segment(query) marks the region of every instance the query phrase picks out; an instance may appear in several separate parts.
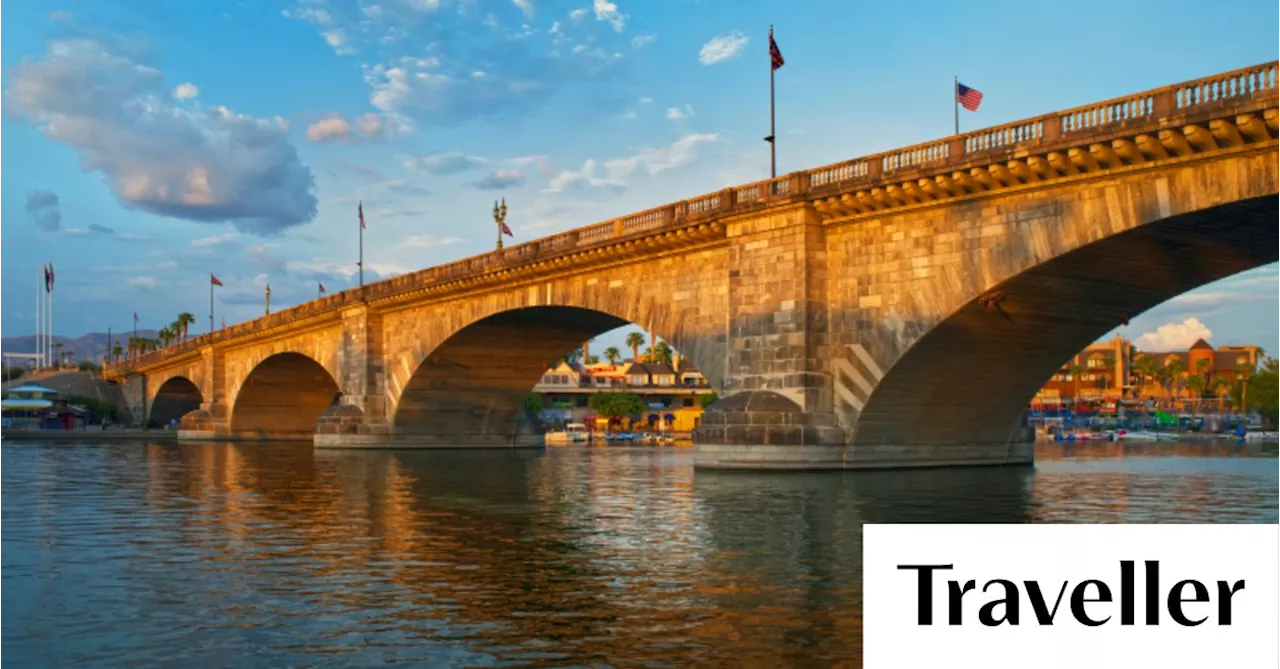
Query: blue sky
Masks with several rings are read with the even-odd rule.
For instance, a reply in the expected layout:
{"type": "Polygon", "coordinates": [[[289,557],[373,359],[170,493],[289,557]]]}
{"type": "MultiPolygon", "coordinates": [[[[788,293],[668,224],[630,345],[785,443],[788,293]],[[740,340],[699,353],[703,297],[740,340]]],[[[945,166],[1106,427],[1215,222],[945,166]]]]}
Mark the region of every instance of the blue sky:
{"type": "MultiPolygon", "coordinates": [[[[3,334],[28,334],[34,327],[33,283],[44,260],[57,267],[56,334],[129,329],[135,310],[145,326],[161,326],[185,309],[205,328],[209,272],[223,280],[218,311],[230,323],[261,315],[263,286],[270,281],[275,307],[313,299],[319,280],[332,292],[355,284],[357,199],[365,202],[368,279],[406,272],[489,250],[493,243],[492,201],[505,196],[517,242],[768,176],[767,28],[772,23],[787,64],[776,77],[780,174],[951,134],[951,76],[985,93],[979,113],[962,113],[964,131],[1277,58],[1275,2],[1218,1],[1214,15],[1238,18],[1211,30],[1193,19],[1204,7],[1196,2],[942,3],[809,2],[802,11],[753,0],[514,0],[70,1],[55,5],[29,0],[6,2],[0,58],[5,73],[2,163],[3,334]]],[[[1209,332],[1215,344],[1256,343],[1278,351],[1277,267],[1272,265],[1200,289],[1135,318],[1123,334],[1167,347],[1209,332]]],[[[612,333],[598,347],[622,341],[612,333]]]]}

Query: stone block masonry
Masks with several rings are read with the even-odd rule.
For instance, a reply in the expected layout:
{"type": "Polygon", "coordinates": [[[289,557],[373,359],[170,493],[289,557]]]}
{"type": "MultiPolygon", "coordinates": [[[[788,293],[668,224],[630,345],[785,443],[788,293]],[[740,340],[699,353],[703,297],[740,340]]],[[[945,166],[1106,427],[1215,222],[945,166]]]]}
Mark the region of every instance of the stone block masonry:
{"type": "Polygon", "coordinates": [[[311,438],[318,447],[512,447],[539,443],[523,413],[523,399],[549,365],[588,338],[630,322],[651,330],[699,367],[721,397],[693,433],[700,468],[866,468],[1027,463],[1031,452],[1023,411],[1036,390],[1069,357],[1125,320],[1192,288],[1277,259],[1277,64],[1270,63],[711,194],[322,298],[112,366],[139,421],[183,411],[181,438],[311,438]]]}

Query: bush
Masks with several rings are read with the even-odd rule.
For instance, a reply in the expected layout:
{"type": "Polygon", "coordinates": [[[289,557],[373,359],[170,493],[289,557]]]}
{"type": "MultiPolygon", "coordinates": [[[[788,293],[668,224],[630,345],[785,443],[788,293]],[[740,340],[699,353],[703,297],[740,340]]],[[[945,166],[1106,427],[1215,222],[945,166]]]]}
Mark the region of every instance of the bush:
{"type": "Polygon", "coordinates": [[[627,392],[612,392],[608,393],[597,393],[592,397],[591,406],[599,415],[616,418],[636,416],[642,414],[648,407],[643,398],[633,393],[627,392]]]}

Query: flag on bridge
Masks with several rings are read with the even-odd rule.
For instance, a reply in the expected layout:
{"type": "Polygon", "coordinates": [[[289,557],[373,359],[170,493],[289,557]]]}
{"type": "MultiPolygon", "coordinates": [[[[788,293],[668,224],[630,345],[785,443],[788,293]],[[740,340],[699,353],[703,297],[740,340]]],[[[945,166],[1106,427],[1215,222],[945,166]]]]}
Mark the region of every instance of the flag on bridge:
{"type": "Polygon", "coordinates": [[[211,285],[222,286],[224,285],[216,276],[211,274],[211,285]]]}
{"type": "Polygon", "coordinates": [[[514,237],[512,230],[509,228],[505,222],[500,222],[501,227],[503,235],[514,237]]]}
{"type": "Polygon", "coordinates": [[[361,229],[366,229],[366,224],[365,219],[363,214],[362,201],[358,205],[358,217],[361,229]]]}
{"type": "Polygon", "coordinates": [[[326,294],[326,290],[322,282],[318,282],[318,287],[319,295],[321,295],[322,296],[326,294]]]}
{"type": "Polygon", "coordinates": [[[972,112],[977,110],[983,98],[983,94],[977,90],[956,82],[956,101],[967,110],[972,112]]]}

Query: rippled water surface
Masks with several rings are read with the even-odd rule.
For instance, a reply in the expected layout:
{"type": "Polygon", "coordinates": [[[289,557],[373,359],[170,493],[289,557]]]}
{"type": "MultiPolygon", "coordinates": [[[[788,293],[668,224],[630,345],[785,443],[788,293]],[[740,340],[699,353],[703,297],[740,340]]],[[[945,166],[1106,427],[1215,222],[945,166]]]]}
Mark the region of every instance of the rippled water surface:
{"type": "Polygon", "coordinates": [[[863,522],[1277,522],[1278,476],[1275,446],[1043,446],[1034,467],[859,473],[695,473],[689,449],[554,449],[546,451],[314,452],[309,445],[5,444],[2,453],[3,658],[13,666],[354,667],[405,663],[418,666],[857,666],[861,645],[860,560],[863,522]]]}

